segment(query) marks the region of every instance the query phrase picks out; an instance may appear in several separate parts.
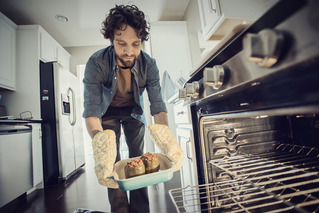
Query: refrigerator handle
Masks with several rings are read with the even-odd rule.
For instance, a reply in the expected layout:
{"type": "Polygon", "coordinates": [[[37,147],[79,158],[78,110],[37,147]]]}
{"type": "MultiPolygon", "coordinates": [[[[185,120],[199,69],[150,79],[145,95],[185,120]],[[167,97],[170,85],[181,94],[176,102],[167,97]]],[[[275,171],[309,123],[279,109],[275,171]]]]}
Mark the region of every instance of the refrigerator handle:
{"type": "Polygon", "coordinates": [[[69,121],[72,126],[74,126],[76,122],[76,107],[75,94],[73,90],[74,89],[69,88],[68,91],[68,96],[70,91],[71,92],[72,98],[71,105],[72,103],[72,120],[71,122],[71,117],[69,114],[69,121]]]}

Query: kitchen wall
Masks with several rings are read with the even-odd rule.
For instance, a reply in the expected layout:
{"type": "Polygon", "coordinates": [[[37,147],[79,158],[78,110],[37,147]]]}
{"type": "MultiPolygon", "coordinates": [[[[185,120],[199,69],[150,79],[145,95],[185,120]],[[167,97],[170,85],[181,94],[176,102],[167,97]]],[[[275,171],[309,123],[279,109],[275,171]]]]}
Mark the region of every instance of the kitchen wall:
{"type": "Polygon", "coordinates": [[[193,67],[197,64],[198,64],[201,59],[201,53],[199,44],[198,33],[201,29],[200,14],[199,15],[198,1],[196,0],[191,0],[187,8],[183,19],[187,22],[187,27],[189,44],[190,54],[192,66],[193,67]]]}
{"type": "MultiPolygon", "coordinates": [[[[199,43],[198,34],[201,29],[200,17],[199,13],[198,4],[197,0],[190,0],[189,4],[183,19],[182,21],[187,21],[187,29],[189,45],[191,64],[191,68],[198,64],[201,60],[201,53],[199,43]]],[[[77,75],[77,65],[84,64],[88,61],[89,57],[95,52],[111,44],[107,39],[105,46],[92,46],[70,47],[63,47],[71,54],[70,65],[70,71],[76,75],[77,75]]],[[[145,112],[147,124],[152,123],[152,118],[150,115],[149,105],[148,101],[145,101],[145,112]]],[[[152,144],[149,137],[146,133],[146,147],[148,151],[152,151],[155,149],[153,143],[152,144]]],[[[142,48],[148,53],[151,54],[149,50],[150,47],[147,46],[142,48]]],[[[169,116],[173,116],[173,112],[169,112],[169,116]]],[[[145,93],[144,98],[146,100],[148,100],[145,93]]],[[[168,110],[172,109],[172,107],[168,107],[168,110]]],[[[145,43],[146,45],[150,43],[145,43]]]]}
{"type": "MultiPolygon", "coordinates": [[[[196,66],[201,60],[201,47],[200,49],[198,34],[201,29],[201,25],[198,4],[197,0],[191,0],[189,3],[182,21],[187,21],[187,26],[189,45],[191,61],[192,67],[196,66]]],[[[96,51],[106,47],[111,44],[107,39],[105,46],[91,46],[69,47],[64,47],[72,56],[70,60],[70,71],[76,75],[77,71],[76,69],[77,65],[81,64],[85,64],[90,56],[96,51]]]]}
{"type": "Polygon", "coordinates": [[[86,63],[91,55],[95,52],[103,48],[104,48],[110,44],[110,42],[106,40],[106,45],[104,46],[88,46],[70,47],[64,47],[70,54],[71,55],[70,62],[70,70],[73,74],[77,75],[77,65],[79,65],[86,64],[86,63]]]}

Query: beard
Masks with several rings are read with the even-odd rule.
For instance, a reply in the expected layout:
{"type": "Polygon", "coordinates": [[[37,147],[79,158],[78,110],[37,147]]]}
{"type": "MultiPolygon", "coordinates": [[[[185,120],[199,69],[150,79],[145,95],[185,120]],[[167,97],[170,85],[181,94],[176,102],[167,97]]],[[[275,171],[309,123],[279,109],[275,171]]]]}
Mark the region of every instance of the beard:
{"type": "Polygon", "coordinates": [[[118,60],[119,58],[119,60],[122,64],[124,67],[121,68],[129,69],[127,68],[132,68],[134,65],[136,60],[137,60],[136,56],[135,55],[132,61],[130,60],[126,60],[122,57],[124,57],[127,55],[119,56],[117,53],[116,56],[118,60]]]}

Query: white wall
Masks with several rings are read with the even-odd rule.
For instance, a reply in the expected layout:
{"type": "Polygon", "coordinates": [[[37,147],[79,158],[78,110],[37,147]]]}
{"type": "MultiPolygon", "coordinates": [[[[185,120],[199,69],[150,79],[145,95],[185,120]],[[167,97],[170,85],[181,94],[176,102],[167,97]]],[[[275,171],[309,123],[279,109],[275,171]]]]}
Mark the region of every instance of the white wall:
{"type": "MultiPolygon", "coordinates": [[[[201,25],[198,6],[197,0],[190,0],[188,7],[184,16],[184,21],[186,21],[189,47],[190,53],[190,61],[186,62],[193,68],[193,66],[198,64],[201,59],[201,54],[200,50],[198,37],[198,33],[201,29],[201,25]]],[[[81,64],[85,64],[89,58],[94,52],[106,47],[111,43],[106,42],[106,46],[94,46],[72,47],[64,47],[71,55],[70,64],[70,68],[71,72],[77,75],[77,66],[81,64]]],[[[147,97],[145,93],[144,97],[145,103],[145,112],[147,124],[148,125],[152,123],[152,119],[150,115],[149,105],[147,97]]],[[[153,151],[155,147],[153,145],[150,141],[149,135],[146,132],[146,149],[149,151],[153,151]]],[[[173,74],[175,81],[177,78],[176,74],[181,74],[188,81],[189,75],[184,72],[182,73],[178,72],[173,74]]],[[[152,56],[149,44],[150,45],[147,41],[143,49],[152,56]]],[[[170,117],[173,117],[173,110],[172,105],[168,107],[170,117]]],[[[170,55],[168,52],[168,58],[170,55]]],[[[162,77],[162,75],[159,76],[162,77]]]]}
{"type": "Polygon", "coordinates": [[[187,28],[189,43],[190,54],[192,67],[193,67],[199,63],[201,59],[201,54],[198,37],[198,33],[201,29],[201,24],[199,10],[198,5],[198,1],[196,0],[190,0],[189,4],[184,15],[183,21],[184,20],[187,24],[187,28]]]}
{"type": "Polygon", "coordinates": [[[103,48],[107,47],[110,43],[106,40],[106,45],[104,46],[89,46],[71,47],[63,47],[71,54],[70,63],[70,71],[75,75],[77,75],[77,66],[80,65],[85,65],[87,62],[90,56],[95,52],[103,48]]]}

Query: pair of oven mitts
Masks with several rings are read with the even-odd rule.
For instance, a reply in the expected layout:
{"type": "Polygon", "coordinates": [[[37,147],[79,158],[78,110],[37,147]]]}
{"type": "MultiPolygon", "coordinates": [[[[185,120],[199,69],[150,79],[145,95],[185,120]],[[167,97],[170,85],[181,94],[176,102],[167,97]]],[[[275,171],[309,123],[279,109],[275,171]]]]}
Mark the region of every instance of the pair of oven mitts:
{"type": "MultiPolygon", "coordinates": [[[[113,179],[108,177],[113,176],[114,163],[116,159],[117,153],[116,138],[114,130],[104,130],[104,131],[97,133],[94,137],[92,141],[95,165],[94,169],[99,183],[110,188],[118,188],[117,182],[113,179]]],[[[173,171],[179,170],[182,165],[184,156],[183,151],[179,145],[175,137],[169,127],[165,125],[155,124],[151,124],[148,128],[149,133],[151,137],[154,142],[159,147],[163,154],[167,155],[173,164],[173,171]]]]}

